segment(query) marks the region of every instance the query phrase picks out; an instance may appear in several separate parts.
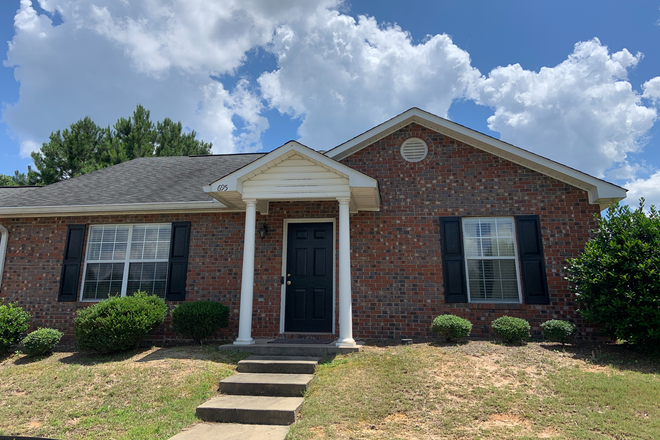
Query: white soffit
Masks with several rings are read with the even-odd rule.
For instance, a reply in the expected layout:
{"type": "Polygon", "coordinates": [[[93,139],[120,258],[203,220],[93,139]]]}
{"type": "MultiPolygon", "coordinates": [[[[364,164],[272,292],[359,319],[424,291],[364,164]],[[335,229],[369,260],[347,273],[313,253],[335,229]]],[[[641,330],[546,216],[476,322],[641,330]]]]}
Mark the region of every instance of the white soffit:
{"type": "Polygon", "coordinates": [[[625,198],[627,190],[623,188],[523,149],[491,137],[422,110],[418,108],[412,108],[403,113],[326,152],[325,155],[339,161],[410,124],[415,123],[467,144],[538,172],[588,192],[590,204],[600,204],[602,209],[615,202],[625,198]]]}
{"type": "MultiPolygon", "coordinates": [[[[253,199],[266,202],[277,201],[304,200],[308,201],[321,200],[335,200],[339,198],[351,198],[352,213],[362,210],[378,210],[380,206],[380,198],[377,180],[365,175],[295,141],[290,142],[203,188],[207,194],[231,208],[245,209],[244,199],[253,199]]],[[[261,212],[267,211],[267,204],[257,205],[261,212]]]]}

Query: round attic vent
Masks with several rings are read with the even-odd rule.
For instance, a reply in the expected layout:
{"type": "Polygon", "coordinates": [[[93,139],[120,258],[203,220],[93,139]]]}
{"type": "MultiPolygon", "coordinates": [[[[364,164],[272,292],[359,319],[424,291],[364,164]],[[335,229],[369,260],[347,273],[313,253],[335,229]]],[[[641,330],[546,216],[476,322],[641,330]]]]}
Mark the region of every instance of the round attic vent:
{"type": "Polygon", "coordinates": [[[426,143],[422,140],[418,138],[409,138],[401,145],[400,152],[402,156],[406,161],[411,162],[420,162],[427,156],[428,152],[428,148],[426,143]]]}

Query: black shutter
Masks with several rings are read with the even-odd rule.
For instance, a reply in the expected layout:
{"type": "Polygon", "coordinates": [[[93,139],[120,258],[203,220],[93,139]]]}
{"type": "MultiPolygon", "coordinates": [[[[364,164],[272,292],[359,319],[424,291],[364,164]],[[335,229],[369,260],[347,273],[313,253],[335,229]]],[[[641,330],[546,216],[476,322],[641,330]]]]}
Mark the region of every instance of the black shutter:
{"type": "Polygon", "coordinates": [[[539,216],[535,215],[528,216],[516,216],[519,255],[524,296],[526,304],[549,304],[549,299],[547,282],[543,252],[539,216]]]}
{"type": "Polygon", "coordinates": [[[443,265],[444,290],[446,303],[467,303],[467,295],[464,258],[463,251],[463,242],[461,221],[461,217],[440,217],[441,235],[441,245],[443,265]]]}
{"type": "Polygon", "coordinates": [[[85,231],[85,224],[73,224],[68,226],[60,283],[58,301],[65,302],[71,302],[76,301],[78,293],[81,266],[83,259],[83,251],[85,231]]]}
{"type": "Polygon", "coordinates": [[[183,301],[185,298],[185,291],[187,276],[190,230],[190,222],[173,222],[172,228],[168,269],[167,293],[166,298],[169,301],[183,301]]]}

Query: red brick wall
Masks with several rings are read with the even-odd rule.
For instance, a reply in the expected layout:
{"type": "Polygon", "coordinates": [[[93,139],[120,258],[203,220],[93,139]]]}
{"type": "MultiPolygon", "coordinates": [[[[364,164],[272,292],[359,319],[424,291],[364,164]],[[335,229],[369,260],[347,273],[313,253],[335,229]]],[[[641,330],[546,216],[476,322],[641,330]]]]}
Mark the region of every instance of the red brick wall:
{"type": "Polygon", "coordinates": [[[597,225],[594,215],[599,213],[599,207],[588,203],[587,193],[534,171],[469,146],[416,124],[412,124],[345,159],[341,163],[378,179],[382,203],[380,212],[353,214],[351,221],[354,311],[354,326],[357,336],[365,338],[410,336],[427,337],[430,323],[436,315],[451,313],[471,319],[474,335],[486,335],[493,319],[505,315],[521,317],[530,321],[533,333],[539,335],[541,322],[554,318],[572,319],[579,323],[584,336],[590,337],[593,329],[586,326],[577,313],[565,276],[566,259],[577,255],[590,237],[590,231],[597,225]],[[511,216],[537,213],[540,217],[551,305],[487,304],[448,304],[444,302],[441,247],[438,218],[444,216],[511,216]],[[411,137],[424,139],[429,147],[428,157],[417,163],[406,162],[398,152],[402,142],[411,137]]]}
{"type": "MultiPolygon", "coordinates": [[[[153,215],[99,216],[9,219],[0,219],[0,223],[8,229],[9,237],[4,273],[0,296],[23,307],[33,315],[32,327],[50,327],[60,329],[70,340],[73,335],[73,319],[77,309],[92,304],[88,302],[58,302],[57,298],[67,229],[67,224],[140,223],[149,223],[183,221],[192,221],[187,286],[187,300],[208,300],[219,301],[230,306],[230,315],[237,315],[239,299],[244,216],[240,214],[196,214],[192,215],[153,215]]],[[[154,333],[154,341],[174,338],[169,320],[154,333]]],[[[222,330],[217,336],[221,338],[236,334],[237,322],[231,320],[229,330],[222,330]]]]}
{"type": "MultiPolygon", "coordinates": [[[[469,318],[474,324],[473,334],[486,335],[493,319],[506,314],[527,318],[538,335],[540,322],[553,318],[573,319],[579,323],[584,336],[589,337],[593,330],[585,326],[577,314],[565,278],[566,258],[577,255],[594,227],[598,207],[589,204],[585,192],[413,124],[343,160],[344,164],[379,180],[382,201],[381,212],[360,212],[351,216],[352,273],[354,334],[355,338],[428,337],[431,319],[439,314],[452,313],[469,318]],[[536,214],[540,216],[551,304],[546,306],[474,304],[446,304],[444,300],[438,217],[444,216],[483,216],[536,214]],[[399,154],[400,144],[409,137],[423,138],[429,146],[429,156],[416,164],[405,162],[399,154]]],[[[25,307],[33,316],[32,327],[57,327],[71,337],[74,312],[89,303],[58,303],[57,298],[67,224],[121,223],[192,221],[186,300],[210,299],[230,306],[230,329],[219,332],[216,338],[232,338],[237,336],[244,220],[243,213],[221,214],[94,216],[60,218],[0,219],[9,232],[9,242],[0,296],[25,307]]],[[[268,216],[257,215],[257,226],[267,221],[269,234],[264,240],[257,238],[256,243],[253,337],[274,337],[279,334],[280,320],[283,228],[286,218],[337,218],[337,202],[271,202],[268,216]]],[[[167,320],[155,333],[154,341],[170,340],[175,337],[167,320]]]]}

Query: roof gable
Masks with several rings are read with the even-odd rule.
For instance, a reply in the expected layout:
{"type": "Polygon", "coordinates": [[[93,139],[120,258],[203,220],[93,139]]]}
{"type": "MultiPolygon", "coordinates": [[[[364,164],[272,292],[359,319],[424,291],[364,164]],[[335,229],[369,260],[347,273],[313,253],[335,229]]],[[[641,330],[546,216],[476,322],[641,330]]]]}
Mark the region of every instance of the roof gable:
{"type": "Polygon", "coordinates": [[[415,123],[479,149],[490,153],[531,169],[588,192],[590,203],[600,205],[602,210],[609,205],[626,197],[626,190],[620,187],[544,157],[486,135],[453,122],[424,111],[418,108],[411,108],[405,112],[326,152],[325,155],[336,160],[341,160],[410,124],[415,123]]]}
{"type": "MultiPolygon", "coordinates": [[[[291,141],[286,144],[245,166],[217,180],[204,188],[205,192],[229,207],[244,208],[246,200],[251,199],[264,201],[287,200],[330,200],[340,198],[352,198],[352,211],[363,210],[378,210],[380,201],[378,190],[378,184],[376,180],[330,158],[295,141],[291,141]]],[[[260,205],[261,212],[267,211],[267,204],[260,205]]]]}

